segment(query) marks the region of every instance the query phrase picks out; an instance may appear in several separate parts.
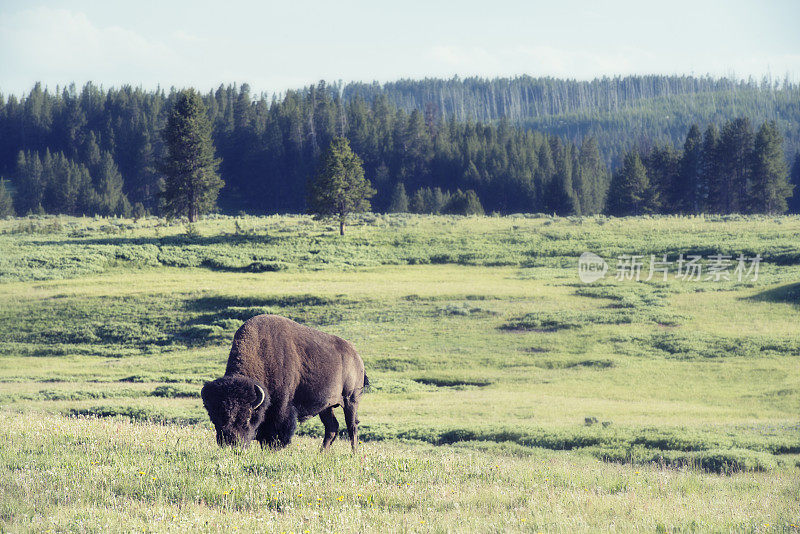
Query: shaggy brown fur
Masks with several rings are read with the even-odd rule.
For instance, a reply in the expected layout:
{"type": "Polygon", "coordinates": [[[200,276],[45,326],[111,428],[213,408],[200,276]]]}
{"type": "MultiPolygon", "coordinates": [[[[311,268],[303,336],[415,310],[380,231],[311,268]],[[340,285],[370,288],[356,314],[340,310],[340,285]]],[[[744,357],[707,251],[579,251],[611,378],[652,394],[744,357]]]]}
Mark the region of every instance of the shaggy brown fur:
{"type": "Polygon", "coordinates": [[[280,448],[289,444],[298,422],[319,415],[325,427],[323,450],[327,449],[335,439],[338,431],[338,423],[333,413],[333,407],[342,405],[353,452],[357,449],[358,404],[364,388],[369,385],[362,360],[350,343],[338,337],[302,325],[283,317],[272,315],[259,315],[248,320],[236,331],[224,376],[205,385],[202,391],[202,400],[217,431],[217,440],[221,445],[246,444],[255,438],[264,446],[280,448]]]}

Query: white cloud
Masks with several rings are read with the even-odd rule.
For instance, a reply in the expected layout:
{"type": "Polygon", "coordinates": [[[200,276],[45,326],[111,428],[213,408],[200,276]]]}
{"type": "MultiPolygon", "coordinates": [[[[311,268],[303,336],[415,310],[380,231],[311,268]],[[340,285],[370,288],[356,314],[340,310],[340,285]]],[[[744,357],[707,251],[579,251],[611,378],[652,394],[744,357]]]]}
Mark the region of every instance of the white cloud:
{"type": "Polygon", "coordinates": [[[152,89],[161,84],[162,88],[192,86],[205,90],[216,88],[220,83],[249,82],[257,92],[263,90],[273,91],[302,86],[320,79],[319,73],[303,77],[292,73],[275,72],[274,65],[287,62],[280,49],[257,50],[236,44],[224,46],[206,35],[178,27],[162,33],[156,37],[116,24],[104,26],[94,23],[85,13],[68,10],[40,7],[11,13],[0,12],[0,93],[25,94],[37,80],[52,89],[74,82],[79,86],[88,81],[107,87],[128,84],[152,89]]]}
{"type": "Polygon", "coordinates": [[[469,47],[465,47],[450,45],[445,45],[441,46],[434,46],[431,50],[431,55],[433,59],[443,63],[450,67],[461,68],[467,67],[478,64],[487,64],[496,61],[495,56],[482,47],[473,46],[469,47]]]}
{"type": "Polygon", "coordinates": [[[200,43],[206,40],[192,33],[188,32],[184,30],[174,30],[171,35],[174,39],[178,41],[184,41],[190,43],[200,43]]]}
{"type": "MultiPolygon", "coordinates": [[[[578,25],[567,30],[559,26],[558,12],[531,21],[524,31],[498,30],[500,17],[485,31],[465,42],[466,28],[476,21],[465,15],[465,26],[444,26],[432,36],[415,29],[411,15],[397,23],[408,22],[409,31],[387,31],[384,39],[367,32],[344,32],[328,18],[309,22],[301,16],[303,8],[292,7],[287,13],[263,8],[242,19],[213,11],[213,17],[191,9],[192,17],[183,12],[193,3],[166,2],[158,19],[125,16],[135,8],[93,10],[88,2],[84,11],[41,7],[14,11],[0,4],[0,93],[24,93],[38,80],[50,85],[90,81],[108,86],[128,83],[148,88],[193,85],[205,91],[222,83],[249,82],[255,91],[280,91],[325,79],[332,80],[390,81],[403,77],[474,75],[490,77],[524,74],[584,79],[638,73],[686,73],[761,77],[767,71],[780,78],[788,71],[795,75],[800,74],[800,58],[795,47],[732,45],[729,37],[709,33],[703,41],[674,42],[641,29],[631,36],[614,31],[614,13],[584,11],[578,25]]],[[[376,8],[371,16],[386,17],[382,9],[376,8]]],[[[623,17],[617,25],[629,25],[632,19],[623,17]]]]}
{"type": "Polygon", "coordinates": [[[598,76],[629,73],[637,71],[652,72],[653,56],[645,51],[633,49],[626,49],[611,53],[599,53],[586,50],[568,50],[545,45],[508,47],[490,51],[482,47],[472,46],[468,47],[449,45],[439,45],[430,49],[429,56],[442,68],[453,71],[491,76],[527,73],[534,76],[551,76],[577,78],[591,78],[598,76]]]}
{"type": "Polygon", "coordinates": [[[164,43],[119,26],[97,27],[82,13],[62,9],[38,8],[0,15],[0,84],[13,86],[20,83],[28,87],[36,80],[64,83],[71,80],[93,80],[118,85],[123,82],[139,84],[142,80],[142,72],[164,72],[177,63],[176,51],[164,43]]]}
{"type": "Polygon", "coordinates": [[[696,54],[691,57],[669,56],[639,47],[621,47],[599,51],[588,49],[568,49],[545,45],[501,47],[494,49],[477,46],[439,45],[430,48],[427,54],[435,72],[457,73],[462,75],[503,76],[520,74],[585,79],[605,76],[659,73],[730,75],[745,77],[752,75],[759,77],[768,72],[781,79],[787,72],[793,76],[800,71],[800,54],[778,54],[767,57],[755,55],[739,56],[734,59],[722,59],[712,52],[696,54]]]}

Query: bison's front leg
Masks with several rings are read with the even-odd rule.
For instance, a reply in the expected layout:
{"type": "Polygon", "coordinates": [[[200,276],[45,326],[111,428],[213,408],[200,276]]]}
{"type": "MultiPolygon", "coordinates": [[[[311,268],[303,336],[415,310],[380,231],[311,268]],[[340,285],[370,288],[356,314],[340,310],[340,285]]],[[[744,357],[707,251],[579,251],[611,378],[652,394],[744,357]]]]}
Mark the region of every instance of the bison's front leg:
{"type": "Polygon", "coordinates": [[[280,409],[276,409],[273,413],[267,412],[264,423],[259,431],[258,439],[263,447],[267,446],[273,449],[281,449],[290,444],[292,437],[295,432],[297,424],[297,411],[293,406],[288,405],[280,409]]]}
{"type": "Polygon", "coordinates": [[[343,409],[347,428],[351,443],[352,452],[357,453],[358,435],[358,419],[357,415],[358,407],[358,398],[348,397],[343,398],[343,409]]]}
{"type": "Polygon", "coordinates": [[[339,426],[336,418],[333,412],[333,408],[330,407],[320,412],[319,416],[325,428],[325,433],[322,445],[322,451],[326,451],[335,440],[337,436],[339,426]]]}

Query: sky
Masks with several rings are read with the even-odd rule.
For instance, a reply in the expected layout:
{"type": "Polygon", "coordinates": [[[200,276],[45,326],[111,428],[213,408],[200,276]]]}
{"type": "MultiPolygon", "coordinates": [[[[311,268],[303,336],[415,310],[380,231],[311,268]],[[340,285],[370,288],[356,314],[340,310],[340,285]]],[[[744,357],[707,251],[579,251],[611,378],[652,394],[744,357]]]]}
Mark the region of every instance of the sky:
{"type": "Polygon", "coordinates": [[[630,74],[684,74],[784,79],[800,80],[800,0],[725,1],[685,0],[658,1],[496,0],[490,1],[384,0],[289,1],[117,0],[0,0],[0,94],[22,94],[39,81],[52,89],[74,81],[79,87],[88,81],[107,87],[129,84],[149,89],[194,86],[205,91],[223,84],[248,82],[254,92],[276,93],[324,80],[383,82],[404,78],[532,75],[579,79],[630,74]]]}

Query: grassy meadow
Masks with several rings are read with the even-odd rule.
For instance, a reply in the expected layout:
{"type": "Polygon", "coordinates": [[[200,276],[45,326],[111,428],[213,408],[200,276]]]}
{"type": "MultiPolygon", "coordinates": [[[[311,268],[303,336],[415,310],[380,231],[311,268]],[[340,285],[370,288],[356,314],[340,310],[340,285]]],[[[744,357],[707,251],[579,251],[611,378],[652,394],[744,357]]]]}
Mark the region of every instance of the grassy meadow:
{"type": "Polygon", "coordinates": [[[546,216],[460,217],[368,214],[355,221],[343,238],[334,227],[304,216],[213,217],[191,227],[152,218],[139,221],[42,217],[0,221],[0,531],[260,531],[275,532],[444,531],[800,532],[800,217],[551,218],[546,216]],[[360,405],[362,451],[354,458],[342,439],[329,454],[319,454],[322,427],[317,418],[302,425],[292,446],[281,452],[220,450],[198,395],[203,382],[222,375],[232,334],[245,319],[260,313],[276,313],[349,339],[360,350],[373,386],[360,405]],[[762,256],[757,280],[688,281],[671,274],[667,281],[615,280],[616,256],[677,254],[762,256]],[[606,279],[587,285],[578,279],[577,261],[584,250],[600,254],[610,265],[606,279]]]}

